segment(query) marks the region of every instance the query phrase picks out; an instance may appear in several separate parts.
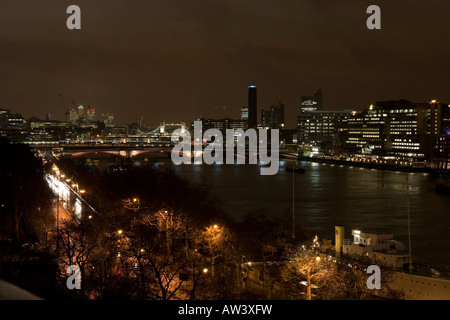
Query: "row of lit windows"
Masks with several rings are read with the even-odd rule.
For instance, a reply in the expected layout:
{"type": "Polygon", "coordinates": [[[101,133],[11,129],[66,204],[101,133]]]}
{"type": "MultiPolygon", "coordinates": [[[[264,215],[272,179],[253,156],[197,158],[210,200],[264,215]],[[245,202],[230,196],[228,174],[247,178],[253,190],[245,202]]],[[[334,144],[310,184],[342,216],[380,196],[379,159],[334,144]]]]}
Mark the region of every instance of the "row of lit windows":
{"type": "Polygon", "coordinates": [[[394,139],[395,142],[412,142],[412,139],[394,139]]]}
{"type": "Polygon", "coordinates": [[[388,111],[391,113],[400,113],[415,112],[415,110],[413,109],[395,109],[388,111]]]}
{"type": "Polygon", "coordinates": [[[412,132],[414,133],[408,131],[406,132],[390,132],[390,134],[395,135],[402,135],[406,134],[407,135],[411,135],[416,134],[416,132],[412,132]]]}
{"type": "Polygon", "coordinates": [[[399,156],[408,157],[424,157],[424,154],[422,153],[407,153],[399,152],[395,152],[395,155],[399,156]]]}

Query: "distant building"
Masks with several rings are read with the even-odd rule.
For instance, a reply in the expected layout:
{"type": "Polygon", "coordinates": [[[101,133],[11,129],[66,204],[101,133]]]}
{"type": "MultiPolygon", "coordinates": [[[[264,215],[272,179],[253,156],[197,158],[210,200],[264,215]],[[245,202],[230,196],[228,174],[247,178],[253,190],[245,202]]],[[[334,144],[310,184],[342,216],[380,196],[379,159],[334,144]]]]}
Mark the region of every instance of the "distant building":
{"type": "Polygon", "coordinates": [[[390,267],[396,269],[403,269],[403,267],[409,263],[409,255],[404,244],[393,239],[393,234],[368,232],[364,232],[359,230],[352,230],[353,241],[346,240],[341,244],[342,248],[341,249],[343,254],[346,255],[366,256],[374,263],[381,266],[390,267]]]}
{"type": "Polygon", "coordinates": [[[296,150],[296,148],[298,141],[297,137],[298,133],[297,129],[295,128],[293,129],[280,129],[279,134],[280,147],[284,147],[289,146],[287,145],[294,146],[296,150]]]}
{"type": "Polygon", "coordinates": [[[248,87],[248,128],[256,128],[258,124],[257,117],[257,87],[253,85],[252,85],[248,87]]]}
{"type": "Polygon", "coordinates": [[[106,126],[110,126],[114,124],[114,115],[112,114],[107,113],[105,114],[103,113],[101,117],[101,120],[106,126]]]}
{"type": "Polygon", "coordinates": [[[85,111],[83,106],[81,105],[79,105],[77,110],[78,118],[79,120],[83,120],[85,117],[85,111]]]}
{"type": "Polygon", "coordinates": [[[203,130],[211,129],[212,128],[220,130],[224,135],[226,129],[241,129],[246,130],[247,128],[247,122],[246,120],[236,119],[224,118],[226,119],[202,119],[204,118],[200,119],[202,122],[202,126],[203,130]]]}
{"type": "Polygon", "coordinates": [[[431,107],[431,118],[430,123],[432,130],[432,138],[434,142],[434,166],[439,169],[444,170],[450,170],[450,105],[439,103],[437,101],[433,101],[430,103],[431,107]]]}
{"type": "Polygon", "coordinates": [[[8,109],[0,109],[0,128],[2,129],[6,129],[8,124],[8,118],[10,114],[10,110],[8,109]]]}
{"type": "Polygon", "coordinates": [[[71,125],[69,122],[55,121],[28,121],[29,137],[30,141],[58,141],[65,140],[69,135],[71,131],[71,125]]]}
{"type": "Polygon", "coordinates": [[[301,96],[301,112],[306,112],[313,111],[322,110],[323,106],[323,102],[322,91],[321,89],[317,89],[316,91],[315,89],[313,96],[301,96]]]}
{"type": "Polygon", "coordinates": [[[248,120],[248,115],[249,111],[248,107],[241,107],[241,120],[248,120]]]}
{"type": "Polygon", "coordinates": [[[345,123],[354,111],[350,110],[335,111],[329,110],[315,110],[313,111],[305,111],[298,115],[297,120],[297,143],[306,151],[312,151],[313,147],[316,152],[333,153],[336,144],[335,139],[335,134],[339,127],[343,127],[343,123],[345,123]]]}
{"type": "Polygon", "coordinates": [[[8,116],[7,123],[7,127],[10,128],[23,128],[26,123],[26,122],[24,118],[21,114],[15,113],[16,114],[11,114],[8,116]]]}
{"type": "Polygon", "coordinates": [[[276,106],[274,105],[270,106],[269,110],[261,110],[261,125],[266,128],[273,129],[280,129],[284,128],[285,124],[284,119],[284,104],[280,104],[276,106]]]}
{"type": "Polygon", "coordinates": [[[346,145],[340,149],[345,149],[348,155],[359,155],[387,160],[410,162],[425,162],[430,163],[435,158],[438,151],[437,143],[442,142],[441,136],[445,136],[445,129],[450,123],[448,113],[448,105],[435,102],[425,103],[415,103],[405,100],[397,100],[393,101],[380,101],[373,104],[361,113],[353,116],[348,119],[346,127],[342,134],[346,137],[339,139],[346,145]]]}
{"type": "Polygon", "coordinates": [[[78,111],[76,109],[72,108],[71,108],[69,112],[69,122],[74,123],[78,120],[78,111]]]}
{"type": "Polygon", "coordinates": [[[86,120],[89,122],[95,122],[95,108],[89,108],[86,113],[86,120]]]}

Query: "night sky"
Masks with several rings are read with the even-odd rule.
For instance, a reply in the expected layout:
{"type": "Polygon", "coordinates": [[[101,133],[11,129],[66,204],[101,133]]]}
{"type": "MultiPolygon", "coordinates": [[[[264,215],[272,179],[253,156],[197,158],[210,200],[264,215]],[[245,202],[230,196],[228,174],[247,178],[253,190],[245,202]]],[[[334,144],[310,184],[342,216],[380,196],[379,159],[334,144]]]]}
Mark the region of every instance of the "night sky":
{"type": "Polygon", "coordinates": [[[27,117],[34,116],[44,118],[46,113],[51,113],[53,119],[64,120],[64,113],[60,98],[61,92],[67,109],[74,104],[95,107],[97,113],[114,113],[118,123],[129,124],[142,115],[145,123],[192,121],[200,116],[218,118],[229,116],[238,119],[240,107],[247,104],[247,85],[258,85],[258,121],[261,108],[267,108],[279,99],[285,104],[287,127],[294,127],[302,95],[310,95],[317,87],[323,90],[325,109],[363,109],[376,100],[401,99],[422,102],[436,98],[450,103],[449,81],[450,61],[450,2],[446,0],[392,0],[388,1],[346,0],[133,0],[71,0],[0,0],[0,108],[8,108],[27,117]],[[368,30],[366,8],[373,3],[381,7],[382,30],[368,30]],[[80,5],[82,30],[66,29],[67,7],[72,4],[80,5]]]}

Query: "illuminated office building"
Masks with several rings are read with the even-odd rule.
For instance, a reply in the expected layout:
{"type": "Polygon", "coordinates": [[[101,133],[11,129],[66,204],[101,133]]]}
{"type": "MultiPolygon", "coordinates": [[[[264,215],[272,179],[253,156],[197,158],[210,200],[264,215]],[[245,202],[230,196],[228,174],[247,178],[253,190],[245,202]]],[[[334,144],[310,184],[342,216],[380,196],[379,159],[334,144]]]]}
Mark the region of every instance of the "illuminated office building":
{"type": "Polygon", "coordinates": [[[384,159],[417,162],[429,162],[435,157],[435,145],[445,123],[442,110],[449,105],[440,104],[435,101],[428,103],[415,103],[405,100],[398,100],[394,101],[381,101],[373,104],[361,113],[348,118],[345,136],[345,149],[348,155],[362,155],[384,159]]]}
{"type": "Polygon", "coordinates": [[[323,110],[311,111],[303,112],[297,116],[297,140],[299,145],[304,148],[309,148],[316,147],[316,149],[326,153],[331,153],[334,148],[335,142],[335,134],[338,129],[344,127],[344,124],[352,114],[352,110],[333,111],[323,110]]]}
{"type": "Polygon", "coordinates": [[[248,120],[248,115],[249,111],[248,107],[241,107],[241,120],[248,120]]]}

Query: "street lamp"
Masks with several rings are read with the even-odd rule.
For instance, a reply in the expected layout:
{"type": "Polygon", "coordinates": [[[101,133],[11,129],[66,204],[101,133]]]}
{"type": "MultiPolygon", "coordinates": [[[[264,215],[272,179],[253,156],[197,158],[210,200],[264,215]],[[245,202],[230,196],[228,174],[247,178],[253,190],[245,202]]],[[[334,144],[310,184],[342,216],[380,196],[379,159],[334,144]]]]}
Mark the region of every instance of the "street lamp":
{"type": "Polygon", "coordinates": [[[221,233],[221,230],[217,224],[215,224],[211,226],[206,228],[206,233],[208,238],[208,242],[211,254],[211,276],[214,277],[215,273],[215,269],[214,265],[216,256],[214,254],[212,246],[212,241],[214,238],[216,241],[219,239],[215,239],[219,234],[220,231],[221,233]]]}
{"type": "Polygon", "coordinates": [[[311,288],[312,286],[311,282],[311,278],[318,274],[318,273],[311,275],[311,270],[315,265],[315,263],[319,263],[321,259],[320,256],[315,256],[311,258],[308,264],[306,269],[307,273],[307,300],[312,300],[311,288]]]}

